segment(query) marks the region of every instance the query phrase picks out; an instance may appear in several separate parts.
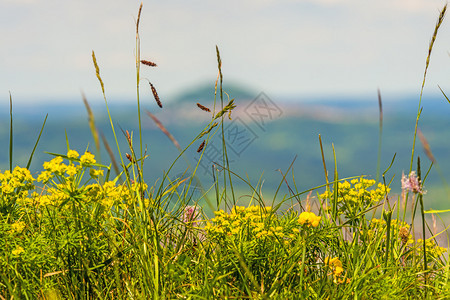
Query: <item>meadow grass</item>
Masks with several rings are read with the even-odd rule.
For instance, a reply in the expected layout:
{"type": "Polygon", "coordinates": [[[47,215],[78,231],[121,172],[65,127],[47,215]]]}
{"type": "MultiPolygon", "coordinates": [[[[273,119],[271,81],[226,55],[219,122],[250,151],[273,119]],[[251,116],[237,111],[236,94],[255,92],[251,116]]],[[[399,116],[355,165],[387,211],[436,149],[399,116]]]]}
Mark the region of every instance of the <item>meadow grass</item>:
{"type": "MultiPolygon", "coordinates": [[[[222,88],[222,61],[217,47],[218,72],[213,103],[193,103],[192,109],[202,109],[210,120],[186,148],[182,147],[153,113],[146,112],[181,152],[159,181],[150,186],[144,181],[145,160],[149,159],[142,136],[140,95],[141,67],[156,67],[156,63],[140,57],[139,21],[142,9],[142,3],[136,21],[136,64],[138,139],[137,144],[132,131],[122,130],[123,137],[117,134],[109,109],[104,85],[95,53],[92,58],[104,99],[115,141],[119,160],[104,137],[97,130],[94,116],[87,101],[83,95],[94,142],[96,156],[87,149],[81,154],[71,148],[67,138],[67,153],[49,153],[52,159],[43,164],[43,172],[33,173],[28,169],[36,147],[32,150],[27,167],[13,167],[13,117],[11,96],[10,157],[10,169],[0,172],[0,299],[172,299],[177,298],[200,299],[417,299],[450,299],[448,250],[437,243],[437,238],[444,235],[445,231],[435,234],[435,225],[426,223],[425,214],[440,212],[424,210],[426,196],[423,186],[427,174],[436,161],[425,138],[418,130],[422,96],[421,91],[412,148],[410,172],[402,177],[402,195],[394,196],[389,193],[394,176],[387,177],[392,163],[381,173],[381,161],[378,157],[376,181],[360,174],[350,178],[339,178],[336,155],[331,179],[322,149],[325,184],[299,192],[291,165],[283,174],[273,199],[268,199],[263,196],[261,180],[255,185],[230,169],[223,126],[232,118],[236,104],[222,88]],[[203,186],[196,174],[211,137],[222,133],[222,158],[211,165],[214,181],[210,186],[203,186]],[[426,172],[422,171],[422,163],[414,153],[417,133],[432,163],[426,172]],[[237,180],[247,184],[250,193],[240,196],[232,183],[237,180]],[[100,136],[111,161],[108,165],[102,163],[100,156],[100,136]],[[185,157],[190,150],[200,152],[200,160],[193,164],[185,157]],[[186,172],[174,177],[170,173],[176,164],[185,164],[186,172]],[[127,141],[128,148],[125,152],[119,146],[119,137],[127,141]],[[290,194],[279,195],[281,185],[287,185],[290,194]],[[199,197],[192,197],[194,188],[202,190],[199,197]],[[215,215],[207,214],[209,208],[215,215]]],[[[446,12],[446,5],[440,15],[431,40],[422,85],[423,89],[434,42],[446,12]]],[[[162,109],[164,103],[158,96],[155,86],[148,81],[157,105],[162,109]]],[[[381,152],[382,116],[381,96],[379,92],[380,122],[380,148],[381,152]]]]}

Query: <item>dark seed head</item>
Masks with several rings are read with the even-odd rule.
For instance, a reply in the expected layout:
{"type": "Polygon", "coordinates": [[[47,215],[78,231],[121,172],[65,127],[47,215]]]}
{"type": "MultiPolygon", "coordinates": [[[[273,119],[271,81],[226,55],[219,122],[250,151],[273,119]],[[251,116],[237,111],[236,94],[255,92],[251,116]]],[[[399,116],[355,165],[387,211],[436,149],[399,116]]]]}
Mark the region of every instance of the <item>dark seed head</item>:
{"type": "Polygon", "coordinates": [[[157,92],[155,88],[152,84],[151,82],[150,85],[150,86],[155,100],[157,104],[160,108],[162,108],[162,104],[159,97],[157,92]]]}
{"type": "Polygon", "coordinates": [[[197,106],[204,111],[209,112],[210,112],[210,109],[206,107],[199,103],[197,103],[197,106]]]}
{"type": "Polygon", "coordinates": [[[132,156],[130,154],[126,153],[126,155],[127,159],[131,162],[133,162],[132,156]]]}
{"type": "Polygon", "coordinates": [[[200,145],[197,150],[197,152],[201,152],[203,149],[205,145],[205,139],[200,145]]]}
{"type": "Polygon", "coordinates": [[[141,63],[148,66],[152,67],[156,67],[157,65],[157,64],[151,61],[145,60],[141,60],[141,63]]]}

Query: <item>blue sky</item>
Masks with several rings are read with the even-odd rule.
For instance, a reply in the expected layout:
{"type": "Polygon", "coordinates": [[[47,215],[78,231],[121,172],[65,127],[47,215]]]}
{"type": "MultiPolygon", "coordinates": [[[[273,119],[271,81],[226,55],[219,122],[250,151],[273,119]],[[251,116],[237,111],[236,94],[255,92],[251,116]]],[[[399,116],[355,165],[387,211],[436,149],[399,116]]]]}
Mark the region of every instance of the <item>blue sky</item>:
{"type": "MultiPolygon", "coordinates": [[[[170,0],[166,1],[144,1],[141,22],[141,58],[155,61],[159,65],[156,69],[142,68],[142,76],[152,81],[163,99],[168,101],[182,91],[206,82],[213,84],[217,74],[215,44],[220,47],[225,82],[238,82],[257,91],[264,91],[273,98],[291,96],[301,100],[312,96],[351,95],[376,95],[377,88],[390,97],[415,94],[419,93],[429,43],[439,12],[446,2],[441,0],[263,0],[193,1],[170,0]]],[[[81,89],[90,100],[101,96],[91,57],[91,51],[95,50],[109,99],[135,99],[135,19],[140,1],[122,0],[111,1],[97,0],[58,1],[54,0],[0,0],[0,99],[8,100],[10,92],[17,104],[32,101],[60,101],[64,99],[79,99],[81,89]]],[[[426,93],[437,93],[437,83],[450,92],[450,24],[445,19],[434,49],[430,66],[426,93]]],[[[142,83],[142,93],[149,93],[146,82],[142,83]]]]}

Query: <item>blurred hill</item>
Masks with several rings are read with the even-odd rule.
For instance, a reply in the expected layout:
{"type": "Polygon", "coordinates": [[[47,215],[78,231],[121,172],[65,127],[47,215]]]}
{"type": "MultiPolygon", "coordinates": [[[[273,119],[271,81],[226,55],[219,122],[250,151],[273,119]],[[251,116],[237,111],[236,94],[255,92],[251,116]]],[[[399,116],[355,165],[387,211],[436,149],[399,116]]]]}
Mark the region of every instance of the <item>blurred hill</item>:
{"type": "MultiPolygon", "coordinates": [[[[330,177],[334,170],[333,145],[336,153],[338,171],[341,178],[352,176],[367,175],[372,178],[376,177],[379,130],[379,112],[377,99],[322,98],[293,100],[282,99],[233,85],[223,87],[235,101],[237,108],[232,114],[232,120],[225,119],[224,132],[232,168],[239,175],[250,180],[255,185],[261,177],[264,182],[263,187],[269,195],[276,190],[289,166],[295,160],[293,167],[297,189],[301,191],[323,184],[325,180],[324,170],[318,139],[319,133],[322,138],[326,163],[330,177]]],[[[33,147],[45,116],[48,112],[48,119],[31,167],[35,171],[41,170],[42,163],[52,158],[46,152],[66,153],[66,132],[71,147],[82,153],[87,147],[95,153],[94,145],[89,128],[85,109],[81,100],[68,99],[59,106],[38,104],[14,107],[14,165],[25,165],[33,147]]],[[[396,154],[393,166],[386,175],[386,181],[390,183],[394,193],[400,193],[400,176],[409,170],[412,143],[418,99],[412,97],[383,102],[383,128],[381,162],[381,171],[385,171],[396,154]]],[[[211,87],[206,85],[180,95],[176,100],[160,109],[147,100],[142,110],[149,110],[161,121],[184,148],[211,120],[212,114],[198,109],[195,103],[199,102],[212,109],[214,96],[214,82],[211,87]]],[[[450,106],[445,99],[436,97],[423,99],[423,110],[419,126],[430,145],[432,151],[447,182],[450,178],[450,130],[450,106]]],[[[179,153],[170,141],[143,111],[142,117],[143,137],[150,158],[146,161],[146,179],[151,184],[162,177],[179,153]]],[[[123,155],[128,152],[127,145],[120,129],[134,131],[135,147],[138,147],[138,128],[136,108],[134,104],[126,105],[113,102],[110,107],[123,155]]],[[[442,179],[434,167],[426,178],[427,208],[448,209],[448,198],[445,194],[442,179]]],[[[210,171],[213,163],[221,162],[221,157],[213,154],[215,148],[220,148],[221,130],[208,142],[199,172],[206,187],[213,181],[210,171]]],[[[9,123],[9,108],[5,106],[0,112],[0,170],[8,167],[9,123]]],[[[92,105],[97,124],[118,156],[104,105],[92,105]]],[[[171,172],[172,176],[183,173],[187,168],[186,159],[193,167],[199,159],[197,148],[201,141],[197,141],[185,153],[186,160],[181,159],[171,172]]],[[[415,160],[420,154],[424,173],[431,164],[417,139],[415,160]]],[[[103,147],[101,153],[101,161],[108,164],[110,160],[103,147]]],[[[237,186],[245,190],[245,184],[236,179],[237,186]]],[[[282,193],[289,193],[286,185],[282,184],[282,193]]],[[[286,177],[293,184],[292,173],[286,177]]]]}

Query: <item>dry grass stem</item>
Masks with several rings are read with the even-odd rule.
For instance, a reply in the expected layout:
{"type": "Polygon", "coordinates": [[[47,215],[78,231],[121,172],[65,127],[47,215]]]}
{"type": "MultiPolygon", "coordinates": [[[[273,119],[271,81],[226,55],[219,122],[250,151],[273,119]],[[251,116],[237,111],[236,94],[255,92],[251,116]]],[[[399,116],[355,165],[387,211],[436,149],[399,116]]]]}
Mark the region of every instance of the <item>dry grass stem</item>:
{"type": "Polygon", "coordinates": [[[104,84],[101,78],[98,64],[97,63],[96,57],[94,51],[92,51],[92,57],[93,61],[96,71],[96,75],[101,85],[103,95],[104,93],[105,95],[105,91],[104,84]]]}
{"type": "Polygon", "coordinates": [[[430,160],[434,163],[436,162],[434,155],[432,153],[431,148],[427,140],[419,128],[418,130],[418,135],[421,142],[423,146],[425,153],[430,160]]]}
{"type": "MultiPolygon", "coordinates": [[[[222,110],[218,112],[214,118],[215,119],[219,118],[225,114],[227,111],[230,115],[231,111],[237,106],[234,103],[234,99],[232,99],[222,110]]],[[[230,116],[229,114],[229,117],[231,120],[230,116]]]]}
{"type": "Polygon", "coordinates": [[[127,141],[130,147],[132,147],[132,141],[131,136],[128,130],[125,131],[126,135],[127,141]]]}
{"type": "Polygon", "coordinates": [[[114,170],[118,176],[120,173],[114,154],[109,144],[106,139],[106,137],[102,134],[101,133],[101,137],[106,150],[111,160],[112,165],[113,165],[114,170]]]}
{"type": "Polygon", "coordinates": [[[99,135],[98,130],[95,124],[95,120],[94,115],[90,106],[84,93],[82,93],[82,99],[86,108],[88,115],[88,121],[92,135],[93,135],[94,140],[97,151],[100,151],[99,135]]]}
{"type": "Polygon", "coordinates": [[[173,136],[164,126],[160,121],[158,118],[148,111],[146,111],[147,115],[152,119],[160,130],[170,139],[177,149],[181,151],[182,150],[179,144],[175,138],[173,136]]]}
{"type": "Polygon", "coordinates": [[[217,126],[218,124],[218,122],[214,122],[209,129],[201,133],[202,134],[198,137],[200,138],[207,134],[211,132],[211,130],[217,126]]]}
{"type": "Polygon", "coordinates": [[[381,93],[379,89],[378,90],[378,99],[379,111],[379,115],[380,125],[382,128],[383,118],[383,113],[382,102],[381,93]]]}
{"type": "Polygon", "coordinates": [[[429,45],[427,58],[426,60],[426,64],[422,86],[422,91],[425,84],[425,80],[427,71],[429,65],[431,54],[437,35],[439,29],[444,19],[446,11],[447,5],[448,4],[446,4],[441,11],[435,26],[435,29],[429,45]]]}
{"type": "Polygon", "coordinates": [[[139,30],[139,25],[141,13],[143,5],[143,3],[141,2],[138,13],[138,16],[136,22],[136,34],[138,34],[139,30]]]}

